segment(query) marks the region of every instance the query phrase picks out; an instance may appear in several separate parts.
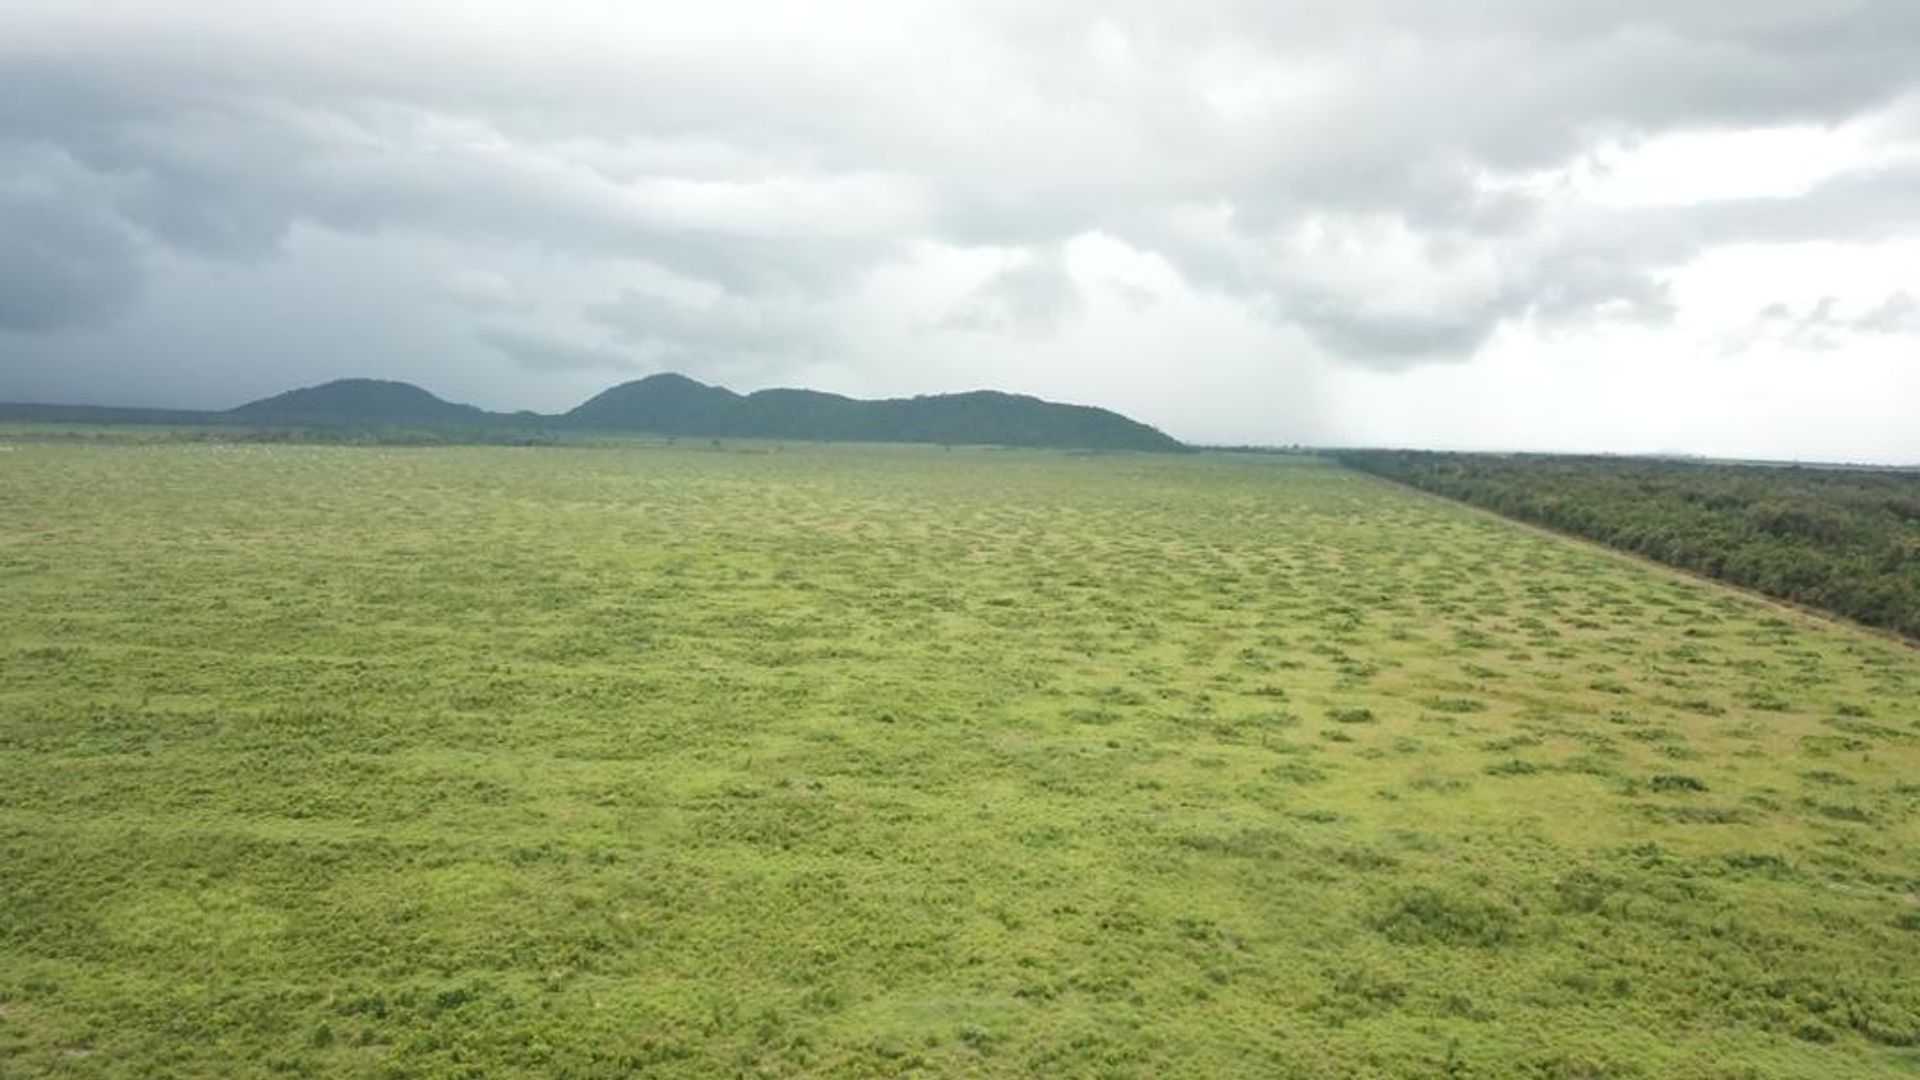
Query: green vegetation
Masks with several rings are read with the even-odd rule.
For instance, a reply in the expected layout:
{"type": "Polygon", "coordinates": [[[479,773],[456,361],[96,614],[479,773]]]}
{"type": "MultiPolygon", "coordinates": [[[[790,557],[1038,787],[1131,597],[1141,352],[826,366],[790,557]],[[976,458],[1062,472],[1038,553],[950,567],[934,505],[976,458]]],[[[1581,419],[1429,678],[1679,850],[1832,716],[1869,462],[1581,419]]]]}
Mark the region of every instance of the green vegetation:
{"type": "Polygon", "coordinates": [[[0,1074],[10,1076],[1252,1076],[1810,1077],[1913,1075],[1920,1064],[1920,659],[1901,644],[1481,515],[1309,458],[751,445],[419,448],[0,442],[0,1074]]]}
{"type": "Polygon", "coordinates": [[[1334,456],[1345,464],[1522,520],[1569,532],[1689,570],[1920,639],[1920,471],[1687,463],[1642,459],[1343,450],[1334,456]]]}

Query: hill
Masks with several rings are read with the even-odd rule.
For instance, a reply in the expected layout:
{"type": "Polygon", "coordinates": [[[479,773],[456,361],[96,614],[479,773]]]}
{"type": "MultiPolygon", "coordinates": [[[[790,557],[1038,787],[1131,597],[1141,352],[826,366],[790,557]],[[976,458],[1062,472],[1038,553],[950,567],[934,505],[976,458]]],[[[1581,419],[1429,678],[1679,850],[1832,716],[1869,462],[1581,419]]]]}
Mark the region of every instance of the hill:
{"type": "Polygon", "coordinates": [[[362,378],[348,378],[286,392],[242,405],[227,412],[230,418],[262,423],[286,423],[338,426],[402,427],[409,426],[446,427],[476,426],[496,420],[496,416],[474,406],[449,402],[415,385],[403,382],[362,378]]]}
{"type": "Polygon", "coordinates": [[[846,442],[895,442],[1107,450],[1180,451],[1187,447],[1156,429],[1104,408],[1051,402],[1028,396],[989,391],[880,400],[864,400],[804,389],[769,389],[745,395],[665,372],[611,387],[564,414],[499,413],[448,401],[411,383],[353,377],[293,390],[222,411],[161,410],[80,405],[0,405],[0,419],[19,422],[231,426],[292,430],[303,436],[322,433],[490,442],[549,437],[562,431],[846,442]]]}
{"type": "Polygon", "coordinates": [[[1003,445],[1007,446],[1162,451],[1184,450],[1183,445],[1154,428],[1103,408],[1049,402],[1027,396],[988,391],[867,401],[809,390],[775,389],[741,395],[675,374],[660,374],[612,387],[563,416],[563,421],[574,428],[604,431],[639,431],[678,436],[1003,445]]]}
{"type": "Polygon", "coordinates": [[[732,419],[739,413],[742,398],[727,389],[708,386],[681,375],[665,373],[617,385],[604,391],[561,416],[569,426],[602,431],[639,431],[668,435],[741,435],[732,419]]]}

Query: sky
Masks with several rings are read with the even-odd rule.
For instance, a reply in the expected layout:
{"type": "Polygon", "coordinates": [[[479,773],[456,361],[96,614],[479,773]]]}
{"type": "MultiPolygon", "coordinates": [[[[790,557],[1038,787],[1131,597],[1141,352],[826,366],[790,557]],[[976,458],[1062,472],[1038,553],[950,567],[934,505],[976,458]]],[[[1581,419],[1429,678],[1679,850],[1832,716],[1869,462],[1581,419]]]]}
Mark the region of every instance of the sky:
{"type": "Polygon", "coordinates": [[[740,390],[799,385],[869,398],[992,388],[1114,408],[1191,442],[1586,451],[1920,464],[1920,4],[1910,0],[1160,0],[813,3],[332,0],[10,0],[0,7],[0,400],[218,408],[342,376],[397,378],[484,408],[562,411],[616,382],[668,369],[740,390]]]}

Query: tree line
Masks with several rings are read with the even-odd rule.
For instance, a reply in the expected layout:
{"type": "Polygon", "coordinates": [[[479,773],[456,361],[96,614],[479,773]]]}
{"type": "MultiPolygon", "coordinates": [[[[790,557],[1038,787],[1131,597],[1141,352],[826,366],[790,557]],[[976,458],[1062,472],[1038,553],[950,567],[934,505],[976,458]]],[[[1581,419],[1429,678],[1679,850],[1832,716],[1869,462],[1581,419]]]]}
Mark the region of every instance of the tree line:
{"type": "Polygon", "coordinates": [[[1343,464],[1518,519],[1581,536],[1682,568],[1920,639],[1920,472],[1688,462],[1649,459],[1365,450],[1335,453],[1343,464]]]}

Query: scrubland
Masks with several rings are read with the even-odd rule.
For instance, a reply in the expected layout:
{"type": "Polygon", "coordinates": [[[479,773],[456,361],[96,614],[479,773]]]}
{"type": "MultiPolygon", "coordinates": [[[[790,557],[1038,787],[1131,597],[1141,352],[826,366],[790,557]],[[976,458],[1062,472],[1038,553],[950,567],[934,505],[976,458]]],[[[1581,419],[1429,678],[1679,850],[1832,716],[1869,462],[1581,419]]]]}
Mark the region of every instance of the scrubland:
{"type": "Polygon", "coordinates": [[[1771,1077],[1901,1076],[1920,1071],[1920,658],[1905,644],[1495,519],[1313,459],[757,445],[413,448],[18,442],[0,458],[0,1070],[9,1076],[1304,1076],[1771,1077]]]}

